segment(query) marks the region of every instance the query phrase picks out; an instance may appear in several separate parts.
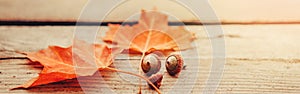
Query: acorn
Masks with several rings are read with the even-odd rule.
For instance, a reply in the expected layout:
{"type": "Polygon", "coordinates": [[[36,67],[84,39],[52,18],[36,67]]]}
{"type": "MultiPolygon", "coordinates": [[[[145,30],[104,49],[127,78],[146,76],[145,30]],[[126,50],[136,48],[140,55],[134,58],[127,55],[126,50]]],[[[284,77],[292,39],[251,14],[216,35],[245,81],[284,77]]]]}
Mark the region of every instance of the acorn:
{"type": "Polygon", "coordinates": [[[183,66],[183,58],[178,54],[174,54],[169,56],[168,56],[166,60],[166,64],[165,64],[167,71],[169,74],[169,75],[174,76],[175,76],[180,73],[181,70],[183,66]]]}
{"type": "MultiPolygon", "coordinates": [[[[160,87],[162,83],[163,75],[160,73],[156,73],[158,74],[155,74],[149,77],[148,79],[158,88],[160,87]]],[[[149,87],[152,89],[154,89],[154,87],[148,83],[149,87]]]]}
{"type": "Polygon", "coordinates": [[[145,57],[142,61],[141,66],[143,71],[146,75],[147,76],[151,76],[151,75],[156,73],[160,70],[161,66],[161,61],[160,61],[158,56],[155,54],[150,54],[146,56],[145,57]]]}

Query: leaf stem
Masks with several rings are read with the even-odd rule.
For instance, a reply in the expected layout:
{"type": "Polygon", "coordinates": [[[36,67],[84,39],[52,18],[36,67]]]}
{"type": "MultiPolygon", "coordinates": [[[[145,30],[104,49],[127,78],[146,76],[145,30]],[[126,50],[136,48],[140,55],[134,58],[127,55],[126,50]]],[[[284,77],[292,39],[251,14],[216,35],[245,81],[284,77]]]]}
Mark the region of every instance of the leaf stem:
{"type": "Polygon", "coordinates": [[[141,75],[130,72],[125,71],[116,69],[114,68],[106,67],[105,69],[111,70],[112,71],[119,72],[131,75],[136,76],[143,79],[149,83],[153,88],[154,86],[154,89],[158,92],[156,93],[161,94],[161,92],[150,80],[145,77],[141,75]]]}
{"type": "MultiPolygon", "coordinates": [[[[149,45],[151,34],[152,36],[152,32],[150,29],[149,32],[145,45],[143,50],[142,51],[142,56],[140,60],[140,64],[141,64],[146,54],[148,45],[149,45]]],[[[141,93],[141,80],[139,80],[139,82],[140,86],[139,87],[141,93]]],[[[141,76],[141,66],[139,66],[139,73],[141,76]]],[[[152,27],[151,26],[151,28],[152,28],[152,27]]]]}
{"type": "MultiPolygon", "coordinates": [[[[141,64],[145,56],[145,53],[143,52],[142,56],[139,63],[141,64]]],[[[139,89],[140,91],[138,92],[141,92],[141,85],[142,87],[141,83],[141,79],[139,79],[139,89]]],[[[141,75],[141,66],[139,66],[139,75],[141,75]]]]}

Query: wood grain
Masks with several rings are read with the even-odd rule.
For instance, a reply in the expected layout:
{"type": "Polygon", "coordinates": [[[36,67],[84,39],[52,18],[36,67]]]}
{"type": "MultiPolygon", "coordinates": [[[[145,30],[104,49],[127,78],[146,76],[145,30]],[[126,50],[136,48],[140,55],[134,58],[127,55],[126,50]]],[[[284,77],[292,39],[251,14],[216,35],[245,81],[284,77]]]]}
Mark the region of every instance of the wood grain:
{"type": "MultiPolygon", "coordinates": [[[[256,23],[254,22],[263,23],[288,23],[290,22],[295,23],[299,23],[300,19],[299,20],[300,13],[296,12],[299,7],[299,1],[291,1],[287,2],[279,0],[278,1],[270,0],[263,0],[265,1],[257,0],[248,1],[232,0],[225,1],[213,0],[208,1],[208,2],[216,14],[222,22],[227,23],[256,23]]],[[[100,12],[104,5],[103,4],[107,1],[99,0],[37,0],[25,0],[27,1],[19,0],[0,0],[0,20],[3,21],[51,21],[76,22],[78,18],[81,14],[84,9],[86,9],[86,4],[90,1],[96,1],[91,4],[97,4],[92,10],[94,14],[100,12]]],[[[202,21],[210,18],[197,18],[191,11],[189,6],[186,7],[177,2],[173,0],[150,0],[152,1],[144,0],[126,0],[126,1],[118,5],[113,9],[110,12],[104,20],[110,22],[120,22],[126,20],[130,17],[137,13],[139,13],[141,9],[146,9],[148,10],[156,7],[160,10],[168,13],[177,18],[181,21],[185,22],[198,21],[202,21]]],[[[100,18],[88,18],[82,20],[89,21],[98,22],[100,18]]],[[[199,3],[198,9],[204,9],[201,5],[202,2],[196,2],[194,3],[199,3]]],[[[204,12],[202,16],[210,16],[205,14],[204,12]]],[[[175,20],[173,18],[168,20],[175,20]]]]}
{"type": "MultiPolygon", "coordinates": [[[[226,62],[223,77],[216,93],[236,93],[240,94],[247,93],[277,93],[296,94],[300,93],[300,68],[300,60],[298,48],[300,44],[294,42],[299,39],[298,34],[300,29],[300,25],[224,25],[223,27],[225,34],[223,35],[212,36],[210,39],[225,38],[226,44],[226,62]]],[[[16,53],[16,51],[35,51],[46,48],[49,45],[54,45],[67,46],[71,44],[71,40],[75,29],[73,26],[52,26],[28,27],[0,26],[0,32],[0,93],[69,93],[73,94],[92,93],[107,93],[103,88],[109,88],[116,93],[138,93],[138,85],[123,79],[123,77],[131,77],[134,82],[137,78],[119,73],[109,71],[103,72],[104,71],[97,72],[94,76],[82,77],[78,78],[32,88],[28,89],[10,90],[12,88],[24,83],[32,78],[36,77],[41,70],[42,66],[38,63],[30,62],[24,55],[16,53]],[[103,80],[100,79],[102,76],[103,80]]],[[[191,93],[198,94],[202,92],[209,75],[217,72],[215,71],[210,71],[212,62],[210,42],[203,26],[187,26],[191,31],[195,32],[198,38],[196,42],[199,56],[189,56],[191,52],[188,51],[182,52],[186,59],[185,62],[187,66],[180,75],[187,85],[178,88],[178,91],[192,89],[187,86],[193,86],[191,93]],[[191,82],[188,78],[184,78],[185,76],[198,74],[197,82],[191,82]],[[190,71],[198,69],[198,73],[190,71]],[[198,62],[197,58],[201,59],[198,62]]],[[[121,56],[116,58],[114,64],[110,67],[133,69],[137,69],[139,56],[129,59],[125,59],[121,56]],[[129,63],[134,67],[127,67],[129,63]]],[[[178,80],[168,75],[163,68],[160,72],[164,74],[163,84],[160,89],[163,93],[167,93],[178,80]]],[[[149,89],[145,82],[143,82],[142,93],[155,93],[155,91],[149,89]]],[[[102,36],[107,29],[106,27],[102,27],[99,31],[98,39],[102,36]]]]}

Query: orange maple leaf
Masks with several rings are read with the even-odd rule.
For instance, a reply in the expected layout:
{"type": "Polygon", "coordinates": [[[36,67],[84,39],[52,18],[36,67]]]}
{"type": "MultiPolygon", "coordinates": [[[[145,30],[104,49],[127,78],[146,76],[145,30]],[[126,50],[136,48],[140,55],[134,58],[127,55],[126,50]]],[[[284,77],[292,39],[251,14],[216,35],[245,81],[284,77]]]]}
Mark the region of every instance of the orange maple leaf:
{"type": "Polygon", "coordinates": [[[26,83],[18,87],[12,89],[25,88],[29,88],[35,86],[42,85],[55,82],[63,81],[63,80],[76,78],[78,76],[89,76],[94,74],[97,70],[101,70],[105,71],[109,70],[111,71],[123,73],[139,77],[147,81],[151,86],[155,88],[155,89],[159,94],[161,93],[159,89],[147,78],[141,75],[133,73],[120,70],[114,68],[110,68],[109,65],[111,65],[113,61],[113,54],[117,54],[116,53],[112,53],[113,48],[108,48],[108,46],[107,45],[97,44],[89,44],[83,41],[82,41],[77,40],[73,42],[80,44],[81,45],[74,45],[67,48],[65,48],[57,46],[49,46],[48,49],[41,50],[37,52],[30,53],[26,53],[28,58],[33,61],[36,61],[43,65],[44,67],[38,77],[32,79],[26,83]]]}
{"type": "Polygon", "coordinates": [[[30,60],[38,62],[44,66],[43,70],[41,72],[38,77],[32,79],[28,82],[16,88],[27,88],[35,86],[40,85],[56,82],[68,79],[72,79],[77,77],[78,76],[87,76],[92,75],[99,69],[104,69],[109,66],[112,62],[111,51],[112,50],[105,45],[95,44],[94,45],[83,42],[79,42],[83,45],[87,45],[88,46],[76,47],[71,46],[67,48],[63,48],[58,46],[50,46],[46,49],[31,53],[27,53],[27,56],[30,60]],[[73,59],[75,58],[77,62],[74,65],[73,59]],[[94,53],[93,53],[89,51],[94,51],[94,53]]]}
{"type": "Polygon", "coordinates": [[[148,11],[142,10],[141,14],[140,19],[137,24],[136,24],[132,26],[127,25],[123,26],[116,24],[110,24],[108,25],[110,29],[103,38],[103,41],[109,43],[113,43],[117,45],[117,46],[121,48],[128,49],[130,53],[139,53],[146,54],[150,53],[154,51],[160,51],[164,53],[172,51],[184,50],[187,49],[192,48],[191,43],[195,38],[194,34],[186,30],[185,29],[184,27],[180,26],[175,27],[175,26],[172,27],[168,26],[168,16],[155,10],[153,11],[148,11]]]}

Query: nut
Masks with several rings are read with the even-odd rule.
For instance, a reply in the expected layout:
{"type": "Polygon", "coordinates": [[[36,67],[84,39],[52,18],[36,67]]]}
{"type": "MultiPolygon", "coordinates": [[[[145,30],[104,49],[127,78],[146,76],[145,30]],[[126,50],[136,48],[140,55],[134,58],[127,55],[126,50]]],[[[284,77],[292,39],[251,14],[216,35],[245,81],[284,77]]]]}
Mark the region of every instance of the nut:
{"type": "Polygon", "coordinates": [[[161,62],[156,54],[150,54],[146,56],[145,57],[142,61],[141,66],[143,71],[147,76],[151,76],[151,75],[156,73],[160,70],[161,66],[161,62]]]}
{"type": "Polygon", "coordinates": [[[179,74],[183,66],[183,61],[182,57],[178,54],[174,54],[169,56],[168,56],[166,60],[166,64],[165,65],[167,70],[169,74],[169,75],[174,76],[178,74],[178,72],[179,74]]]}

